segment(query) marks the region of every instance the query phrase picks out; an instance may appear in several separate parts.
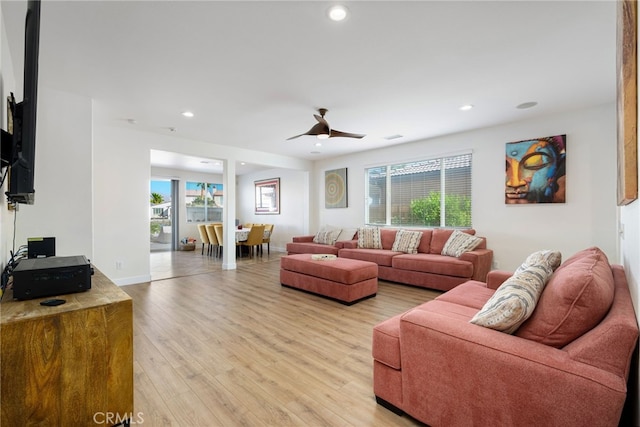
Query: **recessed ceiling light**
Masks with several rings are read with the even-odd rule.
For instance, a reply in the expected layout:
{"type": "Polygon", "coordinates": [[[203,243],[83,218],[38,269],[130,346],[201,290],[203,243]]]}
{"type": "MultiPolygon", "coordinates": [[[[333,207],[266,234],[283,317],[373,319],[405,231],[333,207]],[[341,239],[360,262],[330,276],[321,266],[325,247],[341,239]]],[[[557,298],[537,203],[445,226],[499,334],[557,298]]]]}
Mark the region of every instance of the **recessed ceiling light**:
{"type": "Polygon", "coordinates": [[[244,162],[239,163],[244,166],[245,165],[247,164],[244,162]]]}
{"type": "Polygon", "coordinates": [[[310,154],[321,154],[321,152],[317,151],[314,151],[310,152],[310,154]]]}
{"type": "Polygon", "coordinates": [[[314,144],[317,148],[318,147],[322,146],[322,143],[321,142],[317,142],[314,144]]]}
{"type": "Polygon", "coordinates": [[[520,109],[526,109],[534,107],[539,103],[536,102],[527,102],[520,104],[515,108],[520,109]]]}
{"type": "Polygon", "coordinates": [[[470,104],[468,104],[461,106],[459,109],[462,111],[468,111],[474,108],[474,106],[470,104]]]}
{"type": "Polygon", "coordinates": [[[348,10],[345,6],[341,5],[336,5],[331,7],[328,11],[328,15],[330,19],[337,22],[342,21],[347,18],[348,14],[348,10]]]}
{"type": "Polygon", "coordinates": [[[401,138],[404,136],[399,134],[395,134],[393,135],[385,136],[384,139],[389,140],[391,140],[401,138]]]}
{"type": "Polygon", "coordinates": [[[185,118],[186,117],[190,118],[194,117],[194,113],[190,111],[186,111],[182,112],[182,114],[185,118]]]}

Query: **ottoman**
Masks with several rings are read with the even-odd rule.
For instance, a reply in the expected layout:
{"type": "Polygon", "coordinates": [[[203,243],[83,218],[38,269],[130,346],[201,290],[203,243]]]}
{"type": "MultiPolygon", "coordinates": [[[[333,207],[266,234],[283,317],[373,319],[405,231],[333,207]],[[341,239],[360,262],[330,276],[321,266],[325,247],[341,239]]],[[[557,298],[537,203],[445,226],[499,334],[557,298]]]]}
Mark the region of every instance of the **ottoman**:
{"type": "Polygon", "coordinates": [[[319,295],[350,305],[362,300],[376,295],[378,287],[378,281],[377,277],[378,269],[377,264],[372,262],[341,258],[317,260],[312,259],[312,254],[296,254],[281,257],[280,281],[282,285],[319,295]]]}

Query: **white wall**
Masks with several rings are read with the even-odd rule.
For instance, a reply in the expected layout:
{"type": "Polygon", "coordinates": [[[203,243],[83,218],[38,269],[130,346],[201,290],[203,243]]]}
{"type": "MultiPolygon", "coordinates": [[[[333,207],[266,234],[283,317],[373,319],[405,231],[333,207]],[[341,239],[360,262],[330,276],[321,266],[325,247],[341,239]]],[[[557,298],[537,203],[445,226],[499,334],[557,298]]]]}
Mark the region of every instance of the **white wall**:
{"type": "Polygon", "coordinates": [[[309,228],[309,172],[286,169],[274,169],[252,174],[243,175],[238,177],[238,196],[236,214],[242,223],[270,223],[275,225],[270,245],[271,250],[278,251],[286,251],[286,243],[291,242],[293,236],[306,234],[309,228]],[[271,178],[280,178],[280,192],[281,198],[279,215],[255,215],[255,181],[271,178]]]}
{"type": "Polygon", "coordinates": [[[94,136],[94,154],[93,165],[94,177],[93,190],[94,196],[93,213],[95,226],[94,231],[94,264],[108,277],[120,285],[150,281],[149,199],[150,153],[143,133],[133,134],[117,128],[96,125],[94,136]]]}
{"type": "Polygon", "coordinates": [[[93,256],[92,247],[92,171],[91,159],[92,155],[91,99],[40,87],[38,96],[35,173],[34,181],[35,201],[33,205],[18,205],[16,224],[16,247],[27,243],[27,238],[51,236],[56,237],[56,256],[84,255],[91,260],[93,256]]]}
{"type": "Polygon", "coordinates": [[[386,163],[421,159],[471,150],[473,154],[472,178],[473,192],[472,206],[473,226],[481,236],[487,237],[489,247],[493,249],[498,268],[513,270],[533,251],[545,248],[560,250],[565,258],[586,247],[596,245],[603,249],[614,263],[618,260],[616,233],[617,219],[615,194],[616,158],[616,116],[614,103],[595,108],[525,121],[513,124],[440,137],[420,142],[400,145],[317,162],[314,172],[317,183],[313,192],[318,213],[312,233],[322,224],[341,224],[351,227],[362,226],[364,216],[365,168],[386,163]],[[505,143],[531,138],[548,136],[567,133],[567,201],[563,204],[504,205],[504,167],[505,143]],[[324,171],[342,167],[348,167],[348,209],[324,209],[324,171]]]}

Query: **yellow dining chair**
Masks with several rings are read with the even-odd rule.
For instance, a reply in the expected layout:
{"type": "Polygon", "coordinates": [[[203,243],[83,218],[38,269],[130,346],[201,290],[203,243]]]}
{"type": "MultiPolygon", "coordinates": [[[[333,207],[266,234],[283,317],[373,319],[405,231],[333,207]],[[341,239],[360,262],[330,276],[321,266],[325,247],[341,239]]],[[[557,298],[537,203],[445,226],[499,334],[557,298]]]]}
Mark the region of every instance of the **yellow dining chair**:
{"type": "Polygon", "coordinates": [[[198,229],[202,243],[202,249],[201,254],[204,254],[204,248],[206,244],[207,246],[207,251],[209,254],[210,245],[210,241],[207,233],[205,224],[198,224],[198,229]]]}
{"type": "MultiPolygon", "coordinates": [[[[214,224],[214,228],[215,232],[218,242],[219,252],[219,256],[222,256],[222,253],[224,245],[223,242],[224,242],[223,225],[221,224],[214,224]]],[[[238,242],[236,242],[236,248],[238,249],[240,246],[238,242]]],[[[238,253],[236,250],[236,254],[238,253]]]]}
{"type": "Polygon", "coordinates": [[[262,253],[262,244],[266,243],[267,245],[268,250],[268,254],[270,254],[270,240],[272,233],[273,235],[274,224],[265,224],[265,231],[268,231],[268,236],[265,238],[263,235],[263,240],[261,246],[260,244],[260,249],[262,253]]]}
{"type": "Polygon", "coordinates": [[[219,253],[220,256],[222,256],[223,246],[223,228],[222,224],[215,224],[214,227],[214,232],[218,241],[219,253]]]}
{"type": "Polygon", "coordinates": [[[209,239],[210,244],[209,251],[209,255],[211,255],[215,250],[215,256],[218,257],[219,247],[218,239],[216,234],[215,231],[215,224],[211,223],[213,224],[207,224],[205,228],[209,239]]]}
{"type": "Polygon", "coordinates": [[[253,256],[254,246],[256,249],[256,255],[259,249],[257,248],[262,245],[263,238],[265,227],[264,225],[258,225],[254,224],[251,228],[246,241],[240,242],[241,246],[247,246],[249,249],[249,256],[251,257],[253,256]]]}

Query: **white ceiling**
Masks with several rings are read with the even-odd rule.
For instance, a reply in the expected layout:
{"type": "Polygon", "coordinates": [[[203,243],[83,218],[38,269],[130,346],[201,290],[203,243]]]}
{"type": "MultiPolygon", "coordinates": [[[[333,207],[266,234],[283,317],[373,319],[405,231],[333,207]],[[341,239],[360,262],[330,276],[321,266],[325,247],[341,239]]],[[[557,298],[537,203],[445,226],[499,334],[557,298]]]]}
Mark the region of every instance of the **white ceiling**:
{"type": "MultiPolygon", "coordinates": [[[[334,1],[43,1],[41,13],[40,85],[92,97],[105,113],[96,119],[114,124],[177,137],[176,151],[180,151],[179,137],[309,159],[320,159],[591,106],[616,101],[615,1],[407,1],[345,1],[351,15],[343,22],[331,22],[325,14],[334,1]],[[287,138],[307,131],[315,122],[313,115],[320,106],[329,109],[326,117],[332,127],[341,131],[368,134],[364,139],[331,138],[315,148],[316,137],[306,136],[288,142],[287,138]],[[531,101],[539,102],[535,109],[517,109],[516,105],[531,101]],[[194,119],[180,116],[184,110],[194,111],[194,119]],[[472,111],[458,110],[464,104],[474,104],[472,111]],[[387,141],[385,137],[398,134],[404,137],[387,141]]],[[[1,1],[16,75],[21,75],[25,2],[1,1]]]]}

